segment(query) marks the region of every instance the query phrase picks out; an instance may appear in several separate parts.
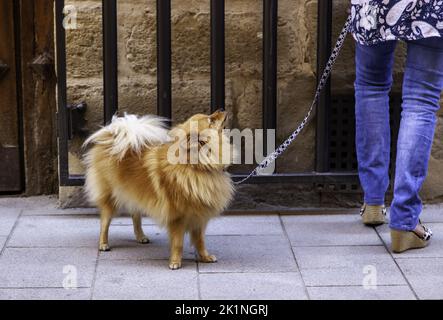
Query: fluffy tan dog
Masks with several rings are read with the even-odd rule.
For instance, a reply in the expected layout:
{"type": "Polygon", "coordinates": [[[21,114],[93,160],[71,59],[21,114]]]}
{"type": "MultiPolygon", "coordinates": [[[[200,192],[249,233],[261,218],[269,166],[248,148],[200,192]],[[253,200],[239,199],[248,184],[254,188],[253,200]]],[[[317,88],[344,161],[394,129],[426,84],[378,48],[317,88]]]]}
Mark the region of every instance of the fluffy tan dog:
{"type": "Polygon", "coordinates": [[[118,208],[123,207],[132,213],[135,236],[140,243],[150,242],[142,231],[141,216],[146,213],[167,229],[170,241],[170,269],[181,268],[184,234],[188,232],[202,262],[217,262],[216,257],[208,253],[205,246],[205,229],[209,219],[221,213],[229,204],[233,196],[234,189],[230,176],[224,169],[228,166],[222,162],[221,150],[231,150],[228,139],[222,139],[226,113],[220,110],[211,115],[197,114],[171,130],[166,129],[163,119],[153,116],[138,117],[134,115],[126,115],[122,117],[114,117],[112,123],[93,134],[85,143],[94,145],[86,154],[85,161],[87,166],[85,187],[90,200],[99,207],[101,215],[101,227],[99,245],[99,251],[109,251],[108,232],[111,220],[118,208]],[[197,163],[189,163],[193,151],[201,152],[204,147],[210,152],[204,152],[197,163]],[[178,163],[172,160],[179,152],[185,155],[186,163],[178,163]],[[212,137],[199,135],[204,131],[212,131],[212,137]]]}

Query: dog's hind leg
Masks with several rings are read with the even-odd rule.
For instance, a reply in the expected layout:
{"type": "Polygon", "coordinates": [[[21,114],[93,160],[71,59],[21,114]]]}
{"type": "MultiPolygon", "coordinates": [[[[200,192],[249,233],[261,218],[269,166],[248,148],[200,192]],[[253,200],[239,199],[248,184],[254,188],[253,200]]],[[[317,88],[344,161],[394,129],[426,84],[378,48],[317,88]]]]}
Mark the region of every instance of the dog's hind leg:
{"type": "Polygon", "coordinates": [[[145,244],[149,243],[149,240],[147,236],[145,236],[145,235],[142,228],[142,217],[141,213],[137,212],[135,213],[133,213],[132,216],[134,232],[136,239],[139,243],[145,244]]]}
{"type": "Polygon", "coordinates": [[[170,256],[169,267],[171,270],[175,270],[181,268],[183,251],[183,246],[185,231],[185,227],[182,220],[178,220],[168,224],[168,230],[170,241],[170,256]]]}
{"type": "Polygon", "coordinates": [[[199,226],[201,227],[197,227],[191,231],[191,240],[196,249],[199,256],[199,261],[205,263],[212,263],[217,262],[217,260],[216,256],[212,255],[209,254],[206,248],[205,243],[205,226],[199,226]]]}
{"type": "Polygon", "coordinates": [[[104,201],[99,204],[100,210],[100,221],[101,229],[100,227],[99,249],[101,251],[109,251],[110,247],[108,243],[108,232],[111,221],[115,211],[115,207],[112,203],[110,199],[104,201]]]}

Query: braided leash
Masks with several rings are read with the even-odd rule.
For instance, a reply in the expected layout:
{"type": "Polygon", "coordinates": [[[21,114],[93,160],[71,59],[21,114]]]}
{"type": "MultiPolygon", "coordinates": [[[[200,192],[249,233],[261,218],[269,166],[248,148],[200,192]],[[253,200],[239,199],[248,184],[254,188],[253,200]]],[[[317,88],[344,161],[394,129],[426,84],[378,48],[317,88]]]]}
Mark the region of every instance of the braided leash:
{"type": "Polygon", "coordinates": [[[314,99],[305,117],[296,130],[274,151],[270,154],[245,178],[235,183],[235,185],[239,185],[245,182],[254,176],[260,175],[260,171],[265,169],[277,159],[293,142],[304,128],[314,109],[318,101],[321,92],[327,82],[339,54],[343,46],[351,25],[352,19],[350,14],[339,36],[335,46],[327,63],[321,78],[317,87],[314,99]]]}

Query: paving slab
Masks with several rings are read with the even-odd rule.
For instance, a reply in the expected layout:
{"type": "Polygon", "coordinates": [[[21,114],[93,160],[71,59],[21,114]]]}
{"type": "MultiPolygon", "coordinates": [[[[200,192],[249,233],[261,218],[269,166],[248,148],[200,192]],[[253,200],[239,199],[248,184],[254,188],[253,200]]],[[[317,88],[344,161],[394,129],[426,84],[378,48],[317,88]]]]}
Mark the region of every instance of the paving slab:
{"type": "Polygon", "coordinates": [[[387,224],[376,229],[364,227],[358,215],[301,216],[288,216],[266,215],[222,216],[211,221],[207,230],[207,247],[211,254],[217,255],[219,262],[212,264],[196,263],[194,250],[187,236],[184,248],[184,269],[171,272],[168,267],[169,246],[167,233],[146,216],[143,220],[143,229],[152,242],[145,245],[135,242],[131,218],[124,214],[114,219],[110,229],[111,252],[98,253],[99,219],[97,209],[57,209],[55,198],[40,197],[33,199],[0,199],[0,250],[4,247],[0,259],[0,299],[89,299],[92,295],[96,299],[196,299],[200,297],[204,299],[308,299],[336,299],[350,300],[371,299],[415,299],[414,293],[404,278],[403,273],[420,299],[443,299],[443,230],[442,205],[425,206],[422,218],[434,230],[434,239],[427,249],[409,251],[402,254],[391,254],[382,244],[390,245],[389,229],[387,224]],[[65,266],[76,266],[78,290],[63,290],[63,282],[68,275],[62,271],[65,266]],[[365,289],[362,285],[366,276],[374,276],[376,271],[376,290],[365,289]],[[282,220],[288,236],[282,228],[282,220]]]}
{"type": "Polygon", "coordinates": [[[25,216],[37,216],[62,215],[73,215],[77,216],[84,215],[91,215],[98,216],[99,213],[97,209],[93,208],[68,208],[70,209],[54,208],[49,207],[47,208],[31,208],[23,209],[23,211],[22,215],[25,216]]]}
{"type": "MultiPolygon", "coordinates": [[[[411,250],[406,251],[399,254],[391,252],[395,259],[409,258],[413,257],[417,258],[422,257],[426,257],[430,258],[435,257],[439,257],[443,258],[443,223],[425,223],[433,230],[433,237],[430,243],[426,248],[411,250]]],[[[378,227],[377,226],[377,230],[390,251],[391,245],[390,228],[386,225],[378,227]]]]}
{"type": "Polygon", "coordinates": [[[1,252],[3,248],[6,243],[7,237],[5,236],[0,236],[0,252],[1,252]]]}
{"type": "Polygon", "coordinates": [[[199,268],[200,272],[288,272],[290,271],[297,272],[296,264],[292,254],[288,240],[283,236],[207,236],[207,243],[208,251],[217,256],[219,262],[210,264],[199,263],[199,268]]]}
{"type": "Polygon", "coordinates": [[[63,283],[67,277],[71,278],[76,276],[78,288],[91,286],[95,267],[97,254],[96,250],[89,248],[6,248],[0,257],[0,288],[63,288],[63,283]]]}
{"type": "Polygon", "coordinates": [[[292,246],[320,246],[357,245],[381,245],[382,243],[379,238],[374,229],[363,225],[359,215],[351,215],[346,215],[309,216],[282,216],[282,220],[285,227],[292,246]]]}
{"type": "Polygon", "coordinates": [[[406,282],[392,258],[383,246],[340,246],[336,247],[293,247],[294,252],[303,278],[307,286],[336,286],[363,285],[364,281],[370,279],[376,279],[376,284],[381,285],[405,285],[406,282]]]}
{"type": "Polygon", "coordinates": [[[0,208],[0,236],[8,236],[10,233],[20,214],[21,210],[22,209],[12,208],[0,208]]]}
{"type": "MultiPolygon", "coordinates": [[[[150,243],[146,244],[140,244],[135,239],[132,226],[120,225],[111,226],[109,236],[109,243],[111,247],[111,251],[105,252],[100,252],[99,259],[108,260],[117,260],[128,259],[132,260],[153,259],[169,259],[169,240],[166,231],[154,225],[147,225],[143,226],[145,235],[150,239],[150,243]]],[[[185,238],[183,253],[184,251],[184,259],[195,261],[195,249],[191,246],[188,235],[185,238]]]]}
{"type": "Polygon", "coordinates": [[[420,299],[443,299],[443,258],[412,258],[410,259],[397,259],[397,262],[417,295],[420,299]]]}
{"type": "Polygon", "coordinates": [[[420,218],[421,218],[424,223],[443,223],[443,204],[436,204],[434,205],[424,205],[423,210],[423,211],[420,218]]]}
{"type": "Polygon", "coordinates": [[[0,208],[17,208],[22,209],[29,208],[27,209],[42,208],[58,208],[58,200],[57,195],[50,195],[48,196],[22,197],[0,197],[0,208]]]}
{"type": "Polygon", "coordinates": [[[36,289],[32,288],[10,289],[0,289],[0,300],[86,300],[90,299],[91,293],[91,288],[67,289],[40,288],[36,289]]]}
{"type": "Polygon", "coordinates": [[[249,215],[247,216],[221,216],[210,220],[206,233],[208,235],[282,235],[283,231],[280,220],[278,215],[249,215]]]}
{"type": "Polygon", "coordinates": [[[107,260],[105,261],[99,261],[93,293],[93,299],[109,299],[113,300],[118,299],[126,300],[139,299],[198,299],[198,277],[195,263],[185,262],[182,269],[176,270],[169,270],[167,260],[107,260]]]}
{"type": "MultiPolygon", "coordinates": [[[[112,219],[111,224],[112,225],[131,226],[133,225],[132,218],[129,216],[125,216],[118,216],[112,219]]],[[[153,219],[145,216],[143,216],[142,219],[142,224],[145,225],[157,225],[153,219]]]]}
{"type": "Polygon", "coordinates": [[[379,286],[368,288],[361,286],[341,286],[319,287],[308,287],[307,289],[312,300],[416,300],[415,296],[411,289],[406,285],[402,285],[400,286],[379,286]]]}
{"type": "MultiPolygon", "coordinates": [[[[422,213],[420,216],[421,220],[425,223],[443,223],[443,204],[424,204],[423,207],[422,213]]],[[[387,218],[389,221],[390,213],[390,207],[388,207],[387,210],[387,218]]]]}
{"type": "Polygon", "coordinates": [[[12,235],[8,244],[9,247],[83,247],[87,246],[97,248],[99,233],[99,220],[95,217],[83,216],[24,216],[19,221],[12,235]]]}
{"type": "Polygon", "coordinates": [[[259,300],[263,299],[268,300],[300,300],[308,298],[299,272],[287,272],[285,273],[224,273],[200,274],[200,287],[202,299],[217,300],[259,300]]]}

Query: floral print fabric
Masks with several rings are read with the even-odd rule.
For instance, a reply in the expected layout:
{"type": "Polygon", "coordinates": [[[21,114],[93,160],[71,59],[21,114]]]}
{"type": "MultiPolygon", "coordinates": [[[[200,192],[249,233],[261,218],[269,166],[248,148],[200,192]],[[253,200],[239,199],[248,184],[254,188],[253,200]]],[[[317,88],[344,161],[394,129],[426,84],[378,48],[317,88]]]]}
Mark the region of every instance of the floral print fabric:
{"type": "Polygon", "coordinates": [[[365,45],[369,45],[378,43],[382,41],[397,40],[416,40],[431,37],[443,37],[443,0],[351,0],[352,7],[351,8],[352,19],[351,32],[358,43],[365,45]]]}

